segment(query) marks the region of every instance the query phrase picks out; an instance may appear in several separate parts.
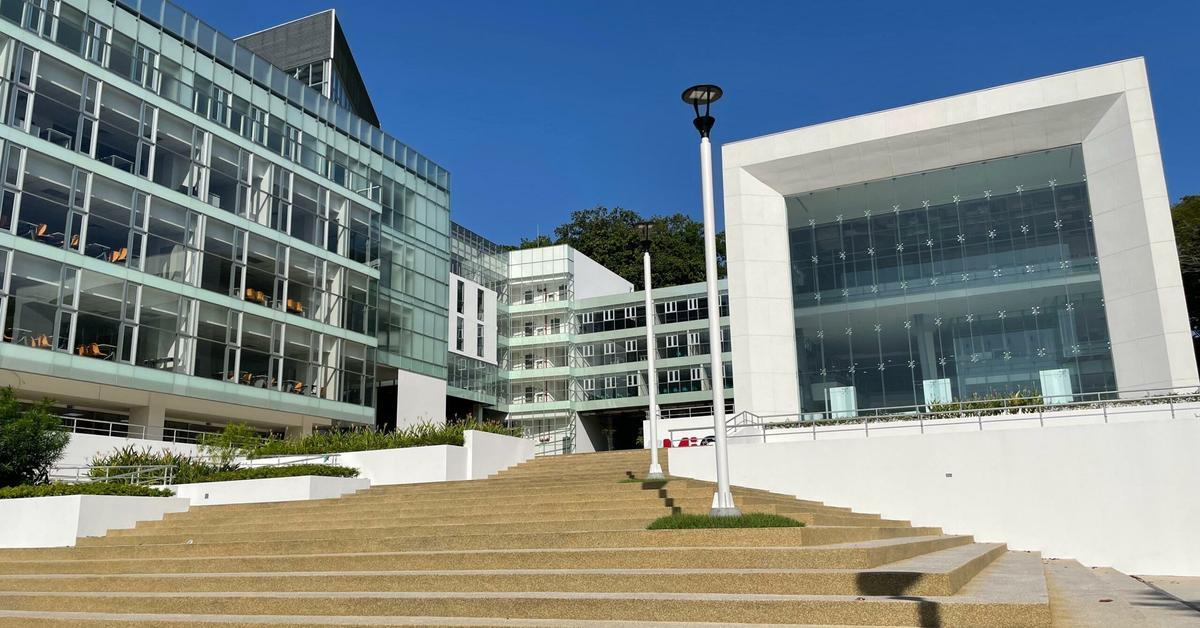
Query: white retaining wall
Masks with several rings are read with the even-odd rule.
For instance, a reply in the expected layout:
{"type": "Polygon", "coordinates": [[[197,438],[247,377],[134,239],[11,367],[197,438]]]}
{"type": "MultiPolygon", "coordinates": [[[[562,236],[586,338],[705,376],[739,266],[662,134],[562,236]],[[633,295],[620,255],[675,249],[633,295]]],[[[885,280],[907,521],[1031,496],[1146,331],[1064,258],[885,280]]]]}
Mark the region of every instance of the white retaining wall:
{"type": "Polygon", "coordinates": [[[371,482],[364,478],[350,478],[315,476],[292,477],[184,484],[171,486],[177,497],[188,499],[191,505],[211,505],[293,501],[336,498],[346,494],[369,488],[371,482]]]}
{"type": "MultiPolygon", "coordinates": [[[[528,439],[471,430],[464,433],[464,446],[440,445],[330,454],[326,462],[359,469],[361,478],[369,479],[371,485],[405,484],[480,479],[534,457],[534,443],[528,439]]],[[[252,466],[311,457],[307,456],[289,456],[274,458],[262,458],[251,462],[252,466]]]]}
{"type": "Polygon", "coordinates": [[[172,443],[156,440],[152,440],[77,433],[73,433],[61,459],[56,463],[60,466],[88,465],[96,454],[107,454],[116,449],[132,445],[138,448],[149,448],[154,451],[171,450],[187,455],[195,455],[198,451],[195,444],[172,443]]]}
{"type": "MultiPolygon", "coordinates": [[[[1040,550],[1046,557],[1073,558],[1089,566],[1111,566],[1127,573],[1200,576],[1200,502],[1194,495],[1200,476],[1200,421],[1190,418],[1168,420],[869,438],[735,444],[728,447],[732,484],[781,492],[924,525],[940,526],[949,534],[972,534],[981,542],[1006,542],[1012,550],[1040,550]]],[[[668,449],[670,473],[677,476],[714,480],[714,447],[668,449]]]]}
{"type": "Polygon", "coordinates": [[[77,495],[68,496],[43,497],[0,500],[0,548],[18,548],[74,546],[78,537],[103,535],[110,529],[132,528],[139,521],[162,519],[165,513],[187,511],[189,500],[175,497],[146,497],[77,495]]]}

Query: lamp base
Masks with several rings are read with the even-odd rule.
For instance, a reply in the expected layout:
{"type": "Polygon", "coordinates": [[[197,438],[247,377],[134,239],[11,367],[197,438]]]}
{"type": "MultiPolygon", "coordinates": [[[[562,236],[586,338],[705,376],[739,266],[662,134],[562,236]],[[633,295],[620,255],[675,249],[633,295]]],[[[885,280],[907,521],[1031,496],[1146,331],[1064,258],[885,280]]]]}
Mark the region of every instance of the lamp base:
{"type": "Polygon", "coordinates": [[[646,480],[665,480],[666,478],[660,464],[652,464],[650,467],[645,477],[646,480]]]}
{"type": "Polygon", "coordinates": [[[711,517],[738,517],[742,515],[741,511],[736,507],[731,507],[727,508],[711,508],[709,515],[711,517]]]}

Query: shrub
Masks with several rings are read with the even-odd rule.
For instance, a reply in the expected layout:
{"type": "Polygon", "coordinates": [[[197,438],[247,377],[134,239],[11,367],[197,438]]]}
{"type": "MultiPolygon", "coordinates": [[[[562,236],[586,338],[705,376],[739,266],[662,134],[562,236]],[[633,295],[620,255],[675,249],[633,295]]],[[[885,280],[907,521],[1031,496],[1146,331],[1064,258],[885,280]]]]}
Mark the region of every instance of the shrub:
{"type": "Polygon", "coordinates": [[[60,430],[61,423],[59,418],[51,413],[49,401],[45,401],[28,408],[22,408],[11,388],[5,388],[0,391],[0,486],[13,486],[25,484],[42,484],[48,482],[50,468],[61,457],[71,435],[60,430]]]}
{"type": "Polygon", "coordinates": [[[805,526],[802,522],[784,516],[767,513],[746,513],[735,517],[713,517],[708,515],[694,514],[675,514],[659,518],[646,527],[651,530],[668,529],[736,528],[798,527],[805,526]]]}
{"type": "Polygon", "coordinates": [[[251,427],[244,423],[231,422],[226,424],[221,432],[201,435],[198,443],[200,452],[207,458],[223,470],[231,470],[235,468],[237,459],[246,457],[246,453],[262,443],[262,439],[251,427]]]}
{"type": "Polygon", "coordinates": [[[0,488],[0,499],[55,496],[74,495],[110,495],[129,496],[166,497],[174,495],[169,490],[122,483],[93,482],[89,483],[75,484],[55,483],[36,485],[24,485],[0,488]]]}
{"type": "Polygon", "coordinates": [[[445,425],[430,423],[423,423],[389,432],[367,429],[321,432],[316,432],[299,439],[284,439],[271,437],[247,452],[249,457],[258,457],[288,455],[306,455],[439,445],[464,445],[464,431],[475,430],[520,437],[522,428],[509,428],[496,423],[465,422],[445,425]]]}
{"type": "MultiPolygon", "coordinates": [[[[198,479],[214,473],[236,469],[236,465],[223,467],[192,456],[165,449],[156,451],[147,447],[139,448],[133,445],[129,445],[114,450],[108,454],[94,456],[91,461],[92,468],[88,471],[92,478],[103,478],[109,475],[109,470],[98,467],[123,466],[174,466],[173,483],[189,483],[199,481],[198,479]]],[[[125,483],[132,483],[134,478],[124,478],[111,481],[125,483]]],[[[143,475],[142,479],[153,479],[143,475]]],[[[114,470],[119,474],[121,470],[114,470]]]]}
{"type": "Polygon", "coordinates": [[[202,476],[191,481],[195,483],[274,478],[306,476],[345,477],[357,477],[359,471],[353,468],[335,465],[321,464],[297,464],[299,465],[243,468],[229,471],[221,471],[202,476]]]}

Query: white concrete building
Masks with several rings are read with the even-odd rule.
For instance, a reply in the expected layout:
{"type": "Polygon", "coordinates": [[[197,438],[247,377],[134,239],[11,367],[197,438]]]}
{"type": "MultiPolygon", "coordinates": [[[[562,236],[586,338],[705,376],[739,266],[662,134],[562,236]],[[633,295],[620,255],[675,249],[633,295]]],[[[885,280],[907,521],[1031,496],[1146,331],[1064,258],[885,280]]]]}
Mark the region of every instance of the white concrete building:
{"type": "Polygon", "coordinates": [[[1137,58],[726,144],[723,153],[733,357],[737,370],[736,407],[762,415],[822,412],[847,417],[864,408],[916,406],[1016,390],[1063,396],[1085,392],[1193,387],[1198,381],[1145,64],[1137,58]]]}

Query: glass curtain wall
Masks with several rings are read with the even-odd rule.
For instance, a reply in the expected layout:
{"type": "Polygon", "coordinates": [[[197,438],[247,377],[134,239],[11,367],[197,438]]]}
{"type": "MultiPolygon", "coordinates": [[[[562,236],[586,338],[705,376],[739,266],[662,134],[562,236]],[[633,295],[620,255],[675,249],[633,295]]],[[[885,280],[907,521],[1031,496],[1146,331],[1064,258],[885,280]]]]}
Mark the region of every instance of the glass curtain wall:
{"type": "Polygon", "coordinates": [[[850,414],[859,409],[919,405],[1020,392],[1070,400],[1072,393],[1114,389],[1115,383],[1081,146],[1049,150],[787,197],[795,325],[802,409],[850,414]]]}

